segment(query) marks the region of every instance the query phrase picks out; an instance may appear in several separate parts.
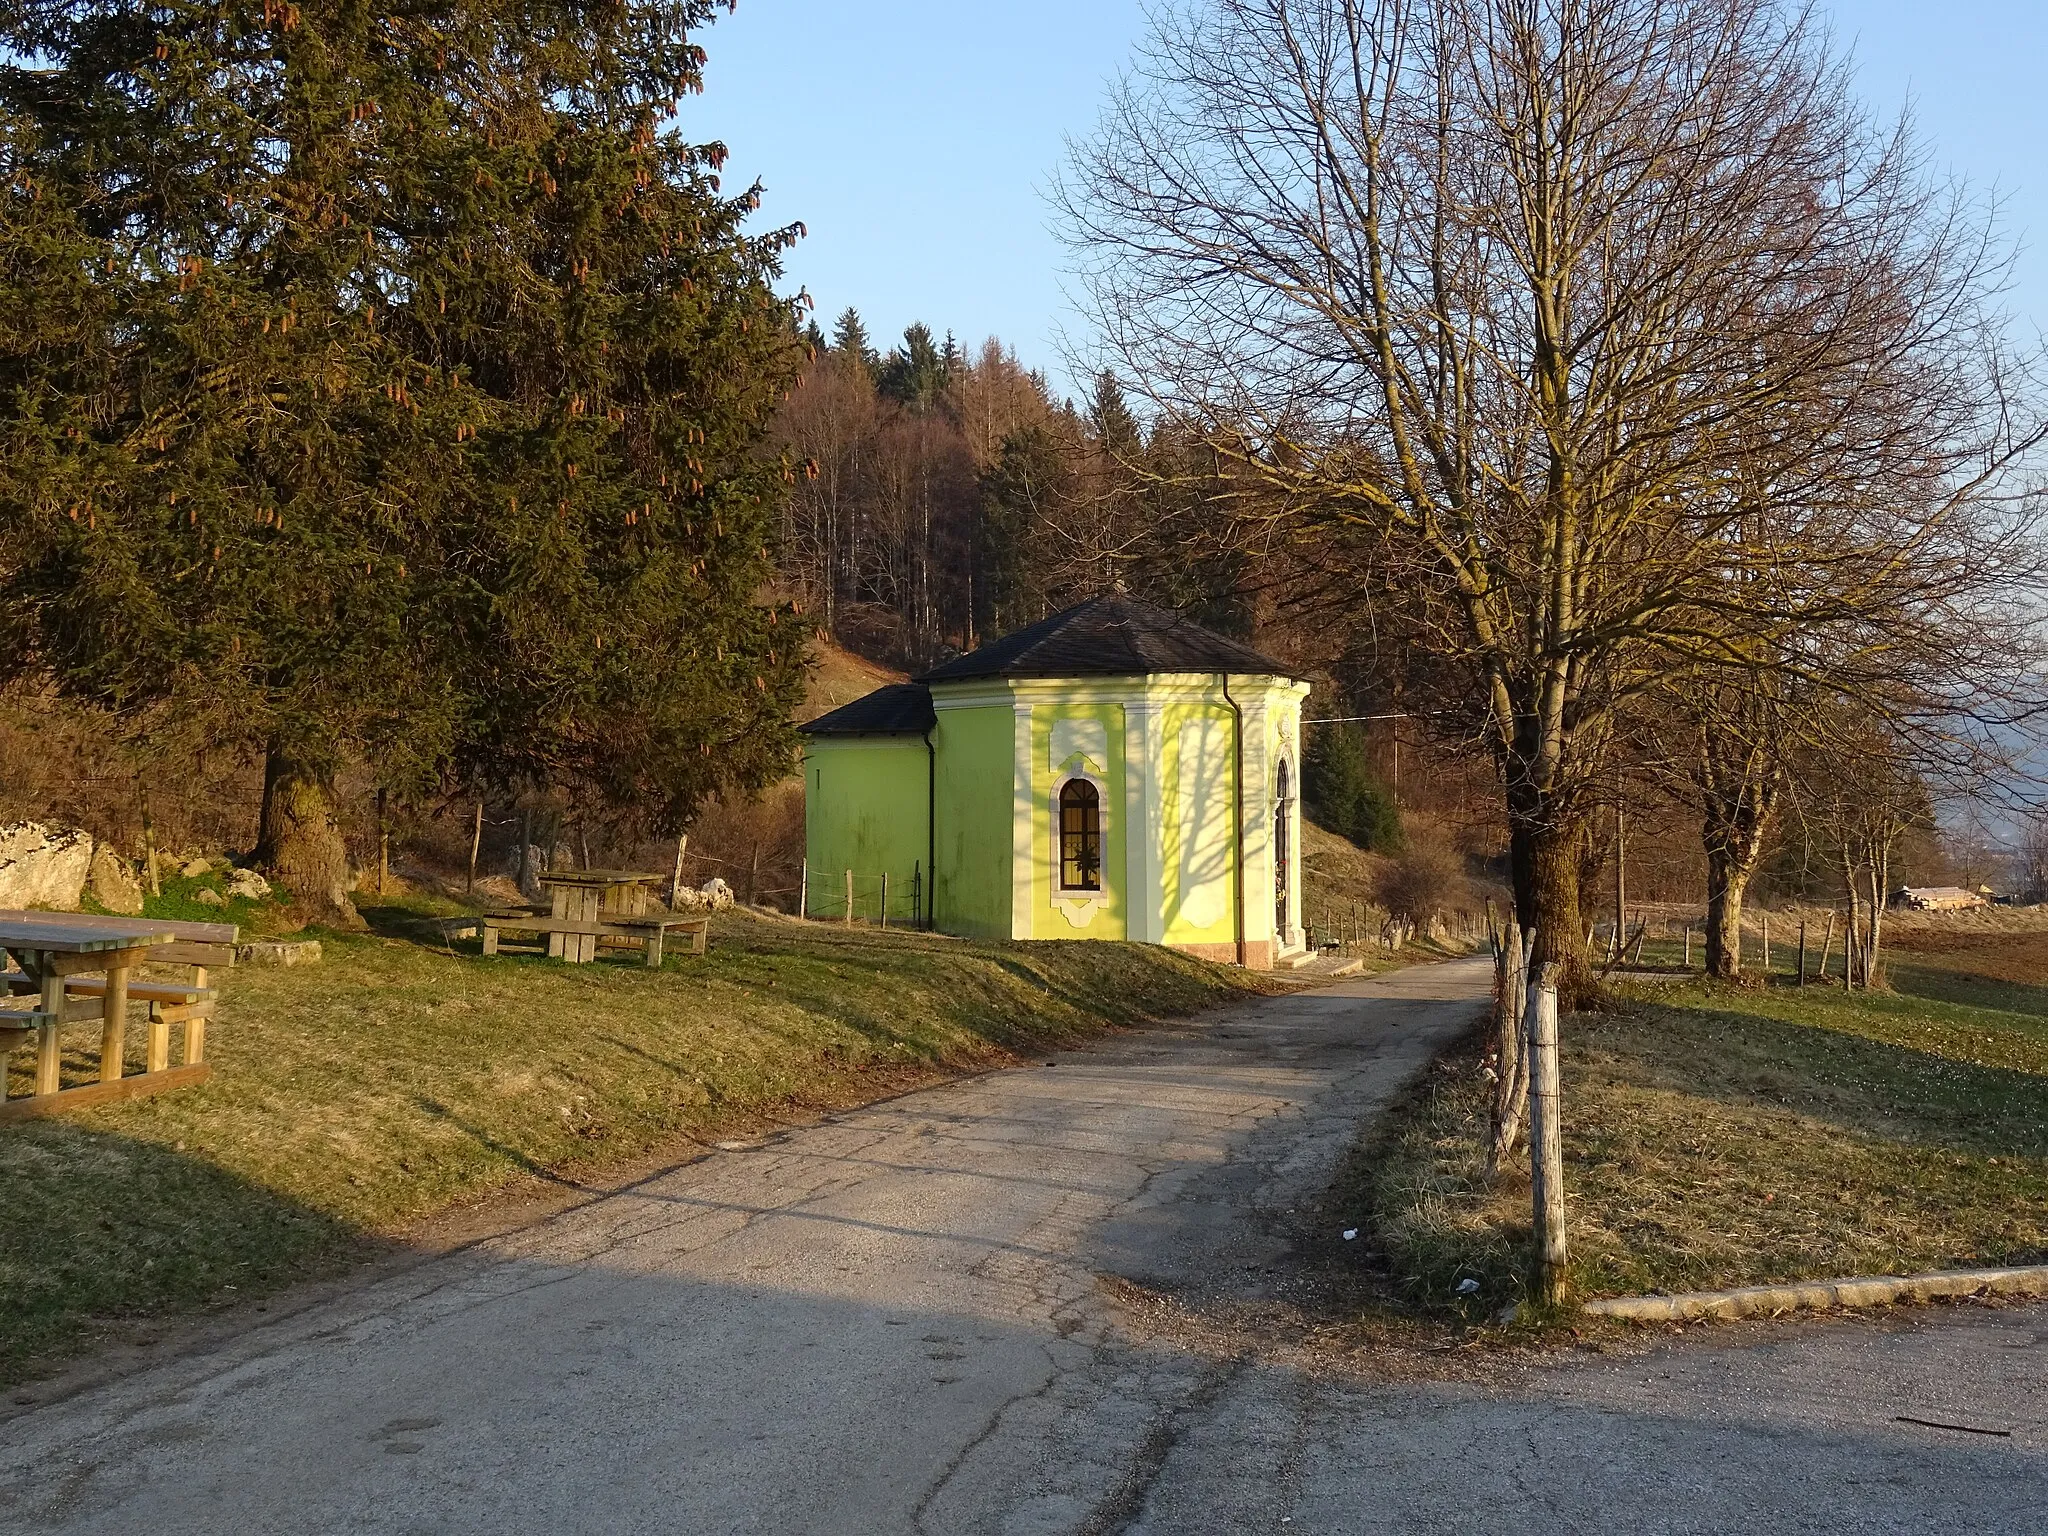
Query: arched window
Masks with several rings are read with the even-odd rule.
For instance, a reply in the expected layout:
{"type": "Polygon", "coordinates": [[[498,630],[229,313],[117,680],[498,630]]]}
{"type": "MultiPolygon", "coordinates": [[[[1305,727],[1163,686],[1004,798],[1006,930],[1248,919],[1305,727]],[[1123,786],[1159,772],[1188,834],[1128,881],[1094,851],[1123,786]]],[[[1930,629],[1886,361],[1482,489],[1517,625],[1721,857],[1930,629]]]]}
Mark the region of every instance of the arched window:
{"type": "Polygon", "coordinates": [[[1284,938],[1289,930],[1290,904],[1291,849],[1293,838],[1292,813],[1293,807],[1290,765],[1284,760],[1278,765],[1274,831],[1275,909],[1276,932],[1284,938]]]}
{"type": "Polygon", "coordinates": [[[1101,829],[1099,794],[1093,783],[1083,778],[1073,778],[1064,785],[1059,796],[1060,860],[1060,885],[1063,890],[1092,892],[1101,890],[1101,829]]]}

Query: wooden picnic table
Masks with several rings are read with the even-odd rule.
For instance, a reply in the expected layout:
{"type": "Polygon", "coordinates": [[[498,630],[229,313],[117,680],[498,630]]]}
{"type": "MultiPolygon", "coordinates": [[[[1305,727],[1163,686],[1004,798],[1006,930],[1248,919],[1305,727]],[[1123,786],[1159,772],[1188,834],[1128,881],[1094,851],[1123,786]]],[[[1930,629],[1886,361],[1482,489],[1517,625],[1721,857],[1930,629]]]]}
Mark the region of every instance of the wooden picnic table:
{"type": "Polygon", "coordinates": [[[5,997],[0,999],[0,1059],[33,1036],[38,1041],[33,1097],[5,1103],[5,1077],[0,1075],[0,1119],[14,1119],[64,1108],[141,1095],[203,1079],[209,1070],[197,1053],[200,1044],[187,1026],[187,1063],[174,1069],[169,1065],[169,1020],[153,1019],[147,1072],[124,1080],[125,1034],[133,968],[151,961],[158,947],[180,943],[175,924],[77,914],[0,911],[0,946],[19,968],[5,972],[5,997]],[[61,1090],[61,1034],[66,1024],[101,1022],[100,1082],[71,1090],[61,1090]],[[10,1001],[36,999],[30,1007],[10,1007],[10,1001]]]}
{"type": "MultiPolygon", "coordinates": [[[[550,917],[569,923],[587,925],[594,930],[604,924],[648,917],[652,912],[654,890],[665,878],[660,875],[629,870],[554,871],[540,876],[539,883],[550,895],[550,917]]],[[[595,959],[601,933],[558,929],[548,934],[548,954],[575,963],[587,963],[595,959]]]]}
{"type": "Polygon", "coordinates": [[[704,954],[708,941],[708,918],[671,914],[657,906],[653,893],[668,877],[644,872],[616,870],[553,871],[538,878],[551,897],[547,913],[494,912],[479,919],[485,955],[499,954],[499,934],[504,931],[542,934],[545,938],[547,955],[575,964],[595,961],[600,946],[642,946],[649,968],[661,966],[664,940],[670,930],[681,930],[693,936],[693,953],[704,954]]]}

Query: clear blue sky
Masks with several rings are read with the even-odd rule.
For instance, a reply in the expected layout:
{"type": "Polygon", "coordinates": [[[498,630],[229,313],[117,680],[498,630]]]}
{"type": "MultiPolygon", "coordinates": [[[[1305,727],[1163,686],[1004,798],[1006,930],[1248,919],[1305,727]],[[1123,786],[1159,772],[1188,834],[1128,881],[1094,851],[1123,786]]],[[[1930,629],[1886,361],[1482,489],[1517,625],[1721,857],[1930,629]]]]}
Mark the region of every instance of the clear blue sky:
{"type": "MultiPolygon", "coordinates": [[[[992,332],[1016,346],[1028,364],[1056,366],[1055,334],[1064,316],[1059,248],[1049,235],[1042,189],[1062,158],[1064,137],[1090,129],[1106,83],[1119,71],[1144,23],[1139,0],[745,0],[702,37],[710,55],[706,95],[685,107],[685,131],[732,147],[732,173],[766,182],[765,221],[804,220],[811,234],[790,263],[791,283],[807,284],[826,320],[850,303],[861,309],[879,343],[919,318],[970,343],[992,332]]],[[[2031,330],[2048,322],[2048,0],[1836,0],[1829,6],[1839,35],[1855,44],[1866,99],[1889,112],[1911,99],[1939,165],[2007,195],[2007,219],[2026,244],[2012,305],[2031,330]]]]}

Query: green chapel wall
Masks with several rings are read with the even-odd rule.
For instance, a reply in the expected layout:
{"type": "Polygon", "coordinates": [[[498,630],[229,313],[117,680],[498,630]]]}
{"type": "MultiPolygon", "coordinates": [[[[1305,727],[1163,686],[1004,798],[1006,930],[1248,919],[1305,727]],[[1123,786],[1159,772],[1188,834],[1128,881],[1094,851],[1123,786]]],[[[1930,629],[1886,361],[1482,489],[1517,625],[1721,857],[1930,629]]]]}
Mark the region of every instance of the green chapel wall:
{"type": "Polygon", "coordinates": [[[808,910],[813,917],[830,918],[844,915],[844,871],[852,870],[856,877],[855,916],[861,920],[873,921],[880,894],[880,875],[889,875],[889,921],[909,924],[913,914],[913,878],[928,862],[928,758],[922,737],[873,737],[812,739],[805,752],[806,850],[810,879],[808,910]]]}
{"type": "Polygon", "coordinates": [[[970,937],[1011,938],[1011,883],[1014,771],[1014,715],[1008,701],[999,704],[939,711],[933,739],[938,750],[936,924],[943,931],[970,937]]]}
{"type": "Polygon", "coordinates": [[[1034,701],[1031,725],[1032,873],[1030,892],[1031,935],[1035,938],[1123,940],[1128,936],[1132,894],[1127,858],[1126,811],[1126,722],[1122,704],[1103,702],[1054,702],[1034,701]],[[1067,776],[1064,765],[1056,771],[1050,756],[1056,722],[1076,720],[1097,722],[1103,729],[1107,761],[1088,773],[1102,788],[1103,898],[1078,926],[1054,900],[1059,867],[1055,791],[1067,776]]]}
{"type": "MultiPolygon", "coordinates": [[[[1139,931],[1142,873],[1132,853],[1130,783],[1140,766],[1126,760],[1128,680],[1073,680],[978,688],[974,705],[940,709],[932,740],[937,750],[936,921],[941,930],[975,937],[1121,940],[1139,931]],[[1089,774],[1103,786],[1104,897],[1078,926],[1068,918],[1080,907],[1056,903],[1057,843],[1054,787],[1064,775],[1052,762],[1052,739],[1062,720],[1099,723],[1104,762],[1089,774]],[[1020,743],[1018,705],[1029,706],[1030,729],[1020,743]],[[1017,794],[1020,752],[1027,795],[1017,794]]],[[[1150,762],[1136,782],[1149,785],[1157,810],[1161,940],[1210,952],[1230,946],[1236,935],[1237,877],[1232,813],[1235,716],[1215,685],[1177,679],[1151,693],[1150,762]],[[1208,751],[1188,765],[1182,763],[1190,726],[1200,726],[1208,751]],[[1204,813],[1189,816],[1190,793],[1204,813]]],[[[911,871],[927,863],[924,741],[913,737],[815,741],[807,758],[814,915],[837,913],[839,886],[827,891],[829,872],[852,868],[863,875],[864,900],[872,901],[872,874],[889,869],[892,887],[907,890],[911,871]]],[[[1271,835],[1272,770],[1283,712],[1300,713],[1291,685],[1232,678],[1239,705],[1263,704],[1264,738],[1245,741],[1247,785],[1246,939],[1260,944],[1272,930],[1272,861],[1258,840],[1271,835]]],[[[908,917],[907,895],[892,901],[892,921],[908,917]]],[[[1289,754],[1298,797],[1299,761],[1289,754]]]]}

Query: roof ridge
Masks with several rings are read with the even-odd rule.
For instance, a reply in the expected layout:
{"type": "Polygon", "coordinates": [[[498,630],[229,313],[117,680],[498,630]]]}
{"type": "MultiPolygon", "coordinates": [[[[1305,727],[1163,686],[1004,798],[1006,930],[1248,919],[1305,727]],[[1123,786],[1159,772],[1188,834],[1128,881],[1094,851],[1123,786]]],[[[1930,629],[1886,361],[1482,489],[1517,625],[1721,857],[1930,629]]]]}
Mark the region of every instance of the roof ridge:
{"type": "Polygon", "coordinates": [[[992,676],[1058,677],[1213,672],[1295,676],[1295,670],[1265,655],[1243,642],[1208,629],[1178,611],[1122,593],[1101,593],[930,669],[918,681],[945,682],[992,676]]]}

